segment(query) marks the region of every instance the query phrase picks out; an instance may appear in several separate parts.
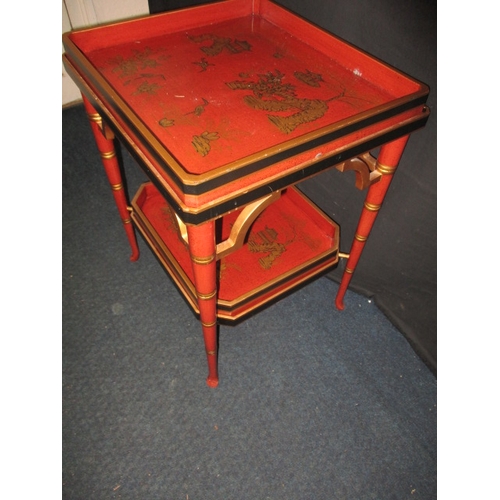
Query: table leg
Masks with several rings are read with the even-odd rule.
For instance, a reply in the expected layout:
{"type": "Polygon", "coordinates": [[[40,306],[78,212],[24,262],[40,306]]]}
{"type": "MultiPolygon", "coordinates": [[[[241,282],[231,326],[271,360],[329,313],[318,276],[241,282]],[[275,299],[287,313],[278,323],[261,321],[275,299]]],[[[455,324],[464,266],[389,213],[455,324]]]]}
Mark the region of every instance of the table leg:
{"type": "Polygon", "coordinates": [[[188,238],[200,314],[209,371],[207,379],[207,386],[214,387],[218,386],[217,331],[217,291],[216,266],[215,221],[209,221],[198,226],[187,225],[188,238]]]}
{"type": "Polygon", "coordinates": [[[343,300],[351,279],[383,201],[403,152],[409,137],[408,135],[382,146],[377,160],[376,169],[382,174],[380,180],[369,187],[351,248],[346,266],[335,301],[336,307],[341,310],[344,309],[344,305],[343,300]]]}
{"type": "Polygon", "coordinates": [[[84,105],[88,116],[98,149],[100,153],[103,165],[114,196],[115,202],[122,220],[127,237],[132,250],[132,254],[129,260],[136,261],[140,255],[135,233],[130,216],[128,203],[122,179],[120,168],[117,160],[115,147],[112,139],[105,138],[102,128],[102,121],[100,116],[87,99],[83,96],[84,105]]]}

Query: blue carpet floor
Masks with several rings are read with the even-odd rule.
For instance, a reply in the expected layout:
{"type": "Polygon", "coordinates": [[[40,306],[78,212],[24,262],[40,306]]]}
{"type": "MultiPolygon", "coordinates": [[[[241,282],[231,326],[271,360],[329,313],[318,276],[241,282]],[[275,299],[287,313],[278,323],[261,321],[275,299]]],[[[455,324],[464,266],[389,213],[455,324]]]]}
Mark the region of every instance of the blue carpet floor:
{"type": "MultiPolygon", "coordinates": [[[[135,264],[129,261],[130,251],[82,107],[63,110],[63,455],[62,488],[64,500],[223,500],[366,500],[437,499],[436,380],[403,337],[369,299],[348,291],[345,311],[336,311],[333,302],[338,285],[324,276],[240,324],[220,327],[220,385],[216,390],[206,387],[206,362],[200,324],[141,239],[141,257],[135,264]]],[[[131,190],[144,178],[126,151],[122,155],[131,190]]]]}

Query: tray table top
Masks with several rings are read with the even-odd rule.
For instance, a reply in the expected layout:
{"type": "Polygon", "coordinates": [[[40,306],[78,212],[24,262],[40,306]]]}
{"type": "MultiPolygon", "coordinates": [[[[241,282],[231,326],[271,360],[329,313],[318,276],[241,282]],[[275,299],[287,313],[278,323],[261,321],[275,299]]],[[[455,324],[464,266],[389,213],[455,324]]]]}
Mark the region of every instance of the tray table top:
{"type": "Polygon", "coordinates": [[[331,166],[340,158],[336,153],[362,141],[362,137],[385,136],[401,127],[405,130],[422,126],[428,113],[424,106],[428,92],[427,86],[405,75],[268,0],[227,0],[220,2],[64,34],[65,64],[82,91],[96,98],[106,116],[135,143],[136,150],[152,164],[158,187],[167,189],[186,211],[203,211],[205,206],[256,189],[262,191],[269,182],[286,184],[300,180],[300,170],[306,176],[325,167],[324,160],[329,157],[331,166]]]}

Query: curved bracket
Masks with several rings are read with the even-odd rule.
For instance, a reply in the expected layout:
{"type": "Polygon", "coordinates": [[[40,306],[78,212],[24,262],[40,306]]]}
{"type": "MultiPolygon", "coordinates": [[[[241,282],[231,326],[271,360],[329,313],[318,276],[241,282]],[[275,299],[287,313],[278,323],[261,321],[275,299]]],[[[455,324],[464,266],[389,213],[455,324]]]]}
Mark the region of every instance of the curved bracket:
{"type": "MultiPolygon", "coordinates": [[[[235,251],[243,245],[246,235],[250,227],[257,217],[261,214],[263,210],[279,198],[281,195],[281,191],[277,191],[245,206],[238,216],[231,229],[229,237],[224,241],[217,244],[216,249],[216,258],[218,260],[235,251]]],[[[187,229],[185,224],[176,213],[175,215],[180,235],[186,244],[189,244],[187,229]]]]}
{"type": "Polygon", "coordinates": [[[245,206],[237,218],[231,229],[229,237],[224,241],[216,245],[216,254],[218,260],[238,249],[243,245],[246,235],[250,227],[255,220],[263,211],[267,207],[281,196],[281,191],[276,191],[267,196],[245,206]]]}
{"type": "Polygon", "coordinates": [[[381,174],[376,168],[376,159],[368,152],[362,155],[350,159],[337,165],[336,168],[341,172],[350,171],[354,171],[356,176],[356,180],[355,187],[361,190],[365,189],[374,183],[380,180],[381,174]]]}

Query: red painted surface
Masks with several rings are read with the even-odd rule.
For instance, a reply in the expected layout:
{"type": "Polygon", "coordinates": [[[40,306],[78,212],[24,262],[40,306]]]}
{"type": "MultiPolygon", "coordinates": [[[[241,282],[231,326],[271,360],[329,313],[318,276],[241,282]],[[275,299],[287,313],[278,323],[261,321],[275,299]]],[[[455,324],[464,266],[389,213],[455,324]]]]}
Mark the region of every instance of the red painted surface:
{"type": "Polygon", "coordinates": [[[231,21],[154,38],[131,42],[89,53],[88,58],[129,106],[138,112],[140,118],[187,173],[196,175],[209,173],[236,160],[273,147],[388,102],[397,96],[354,74],[330,58],[264,20],[249,16],[231,21]]]}

